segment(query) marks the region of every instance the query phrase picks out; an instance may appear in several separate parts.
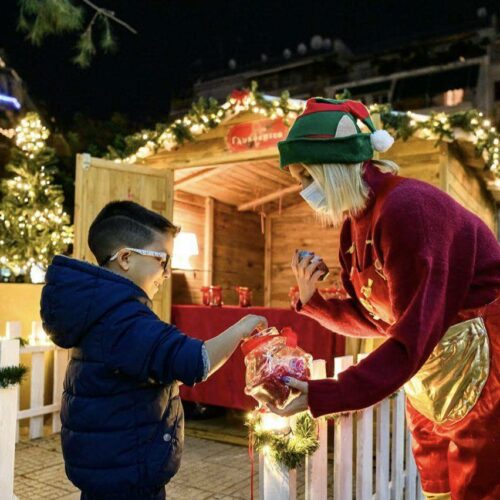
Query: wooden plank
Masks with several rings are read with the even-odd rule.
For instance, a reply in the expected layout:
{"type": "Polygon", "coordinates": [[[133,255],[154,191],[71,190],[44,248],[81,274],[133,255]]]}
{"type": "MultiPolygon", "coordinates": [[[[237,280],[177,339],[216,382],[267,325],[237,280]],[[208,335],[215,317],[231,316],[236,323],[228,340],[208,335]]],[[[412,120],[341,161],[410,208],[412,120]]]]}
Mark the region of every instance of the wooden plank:
{"type": "MultiPolygon", "coordinates": [[[[44,352],[33,352],[32,356],[31,373],[30,408],[35,411],[43,409],[44,404],[44,393],[45,367],[44,352]]],[[[41,416],[36,416],[30,419],[29,426],[29,439],[35,439],[43,436],[43,414],[37,414],[41,416]]]]}
{"type": "Polygon", "coordinates": [[[127,173],[131,171],[135,174],[158,177],[164,175],[169,175],[169,170],[160,164],[155,164],[155,166],[148,166],[136,163],[121,163],[100,158],[95,157],[91,157],[91,164],[90,168],[95,167],[100,169],[127,173]]]}
{"type": "Polygon", "coordinates": [[[263,204],[291,194],[296,193],[302,190],[302,187],[299,185],[293,185],[288,187],[274,192],[240,205],[238,207],[238,211],[245,211],[256,207],[263,204]]]}
{"type": "Polygon", "coordinates": [[[208,286],[213,284],[214,254],[214,199],[208,196],[205,201],[205,213],[204,236],[204,265],[203,269],[207,272],[204,273],[204,285],[208,286]]]}
{"type": "Polygon", "coordinates": [[[404,478],[404,457],[405,435],[405,415],[404,411],[405,403],[405,398],[403,390],[399,390],[396,395],[392,400],[393,409],[392,426],[392,439],[391,462],[391,500],[400,500],[403,498],[404,478]]]}
{"type": "Polygon", "coordinates": [[[264,278],[264,304],[267,308],[271,306],[272,280],[272,220],[267,216],[265,223],[265,235],[264,278]]]}
{"type": "MultiPolygon", "coordinates": [[[[69,360],[69,350],[62,350],[58,349],[54,351],[53,387],[53,404],[56,405],[60,408],[62,400],[63,388],[66,371],[69,360]]],[[[61,431],[61,423],[60,416],[58,411],[54,411],[52,421],[52,432],[57,433],[61,431]]]]}
{"type": "Polygon", "coordinates": [[[376,459],[376,500],[389,500],[390,496],[389,479],[389,460],[390,456],[389,452],[390,440],[390,400],[386,399],[377,405],[377,420],[376,459]]]}
{"type": "Polygon", "coordinates": [[[229,165],[219,166],[215,166],[211,168],[207,168],[199,172],[190,175],[174,182],[174,188],[176,190],[180,188],[185,189],[189,185],[195,183],[199,183],[208,178],[221,175],[224,171],[230,168],[234,168],[234,165],[229,165]]]}
{"type": "MultiPolygon", "coordinates": [[[[352,485],[353,473],[353,418],[351,413],[339,415],[335,426],[334,445],[334,500],[343,500],[352,498],[353,489],[352,485]]],[[[334,358],[334,372],[336,376],[341,372],[347,369],[353,364],[353,360],[352,355],[334,358]]]]}
{"type": "MultiPolygon", "coordinates": [[[[317,451],[311,457],[306,457],[305,466],[305,500],[326,500],[328,492],[328,441],[327,437],[328,427],[325,417],[316,419],[316,424],[318,427],[318,438],[320,445],[317,451]]],[[[318,380],[326,378],[326,360],[313,360],[312,377],[313,380],[318,380]]]]}
{"type": "Polygon", "coordinates": [[[412,451],[412,437],[410,431],[406,429],[406,457],[405,464],[406,462],[405,487],[405,500],[416,500],[417,476],[417,470],[415,460],[412,451]]]}
{"type": "MultiPolygon", "coordinates": [[[[373,477],[373,407],[369,407],[359,412],[356,416],[356,500],[372,500],[373,496],[372,487],[373,477]]],[[[358,356],[358,362],[367,356],[363,354],[358,356]]]]}
{"type": "MultiPolygon", "coordinates": [[[[0,390],[0,487],[1,497],[7,500],[14,499],[14,475],[15,453],[16,427],[19,387],[17,385],[0,390]]],[[[19,362],[19,340],[10,339],[0,341],[0,367],[18,366],[19,362]]]]}
{"type": "MultiPolygon", "coordinates": [[[[32,408],[24,410],[18,412],[17,415],[18,420],[30,418],[31,420],[30,422],[37,419],[42,419],[43,422],[43,416],[53,414],[60,411],[61,407],[60,403],[53,403],[53,404],[41,406],[37,406],[36,408],[32,408]]],[[[30,439],[34,439],[35,437],[30,436],[30,439]]]]}
{"type": "Polygon", "coordinates": [[[261,500],[296,500],[296,485],[297,471],[288,469],[281,465],[275,463],[271,457],[264,452],[259,456],[259,488],[261,500]]]}

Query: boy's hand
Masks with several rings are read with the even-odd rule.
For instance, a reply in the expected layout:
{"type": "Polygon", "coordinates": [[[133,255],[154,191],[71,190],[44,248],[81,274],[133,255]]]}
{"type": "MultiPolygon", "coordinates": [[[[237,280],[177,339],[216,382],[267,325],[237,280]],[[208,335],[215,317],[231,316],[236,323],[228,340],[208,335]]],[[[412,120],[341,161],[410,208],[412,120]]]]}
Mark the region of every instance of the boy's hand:
{"type": "Polygon", "coordinates": [[[257,330],[268,328],[268,323],[266,318],[262,316],[254,315],[247,315],[238,322],[237,324],[241,332],[242,338],[248,337],[254,330],[259,329],[257,330]]]}

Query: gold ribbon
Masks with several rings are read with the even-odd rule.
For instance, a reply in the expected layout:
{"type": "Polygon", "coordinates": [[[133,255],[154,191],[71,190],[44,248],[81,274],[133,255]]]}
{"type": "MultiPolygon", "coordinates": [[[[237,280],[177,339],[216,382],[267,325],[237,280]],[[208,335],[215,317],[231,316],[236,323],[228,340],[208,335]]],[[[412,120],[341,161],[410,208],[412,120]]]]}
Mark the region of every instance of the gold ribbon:
{"type": "Polygon", "coordinates": [[[438,424],[448,423],[462,419],[469,413],[476,403],[486,382],[489,372],[490,357],[488,335],[484,322],[481,317],[477,317],[451,326],[447,331],[426,362],[413,378],[404,385],[405,391],[413,407],[425,417],[438,424]]]}

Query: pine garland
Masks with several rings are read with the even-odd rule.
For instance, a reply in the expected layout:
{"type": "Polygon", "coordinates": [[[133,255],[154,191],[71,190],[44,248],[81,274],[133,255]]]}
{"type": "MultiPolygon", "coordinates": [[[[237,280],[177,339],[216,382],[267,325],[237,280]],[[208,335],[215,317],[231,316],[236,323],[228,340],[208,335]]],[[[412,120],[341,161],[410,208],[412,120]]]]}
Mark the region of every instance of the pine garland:
{"type": "MultiPolygon", "coordinates": [[[[187,115],[171,124],[158,124],[154,130],[143,130],[124,139],[124,147],[120,149],[108,146],[109,153],[107,158],[120,162],[136,163],[153,154],[160,149],[170,151],[189,141],[195,141],[197,136],[216,127],[222,122],[243,111],[252,111],[272,119],[282,117],[286,123],[290,123],[303,109],[305,103],[291,100],[288,92],[283,92],[279,99],[269,100],[260,93],[256,82],[252,82],[250,90],[235,90],[224,104],[219,105],[215,99],[201,99],[193,104],[187,115]]],[[[434,140],[438,143],[445,141],[455,141],[464,132],[470,134],[478,157],[484,158],[486,168],[500,178],[500,135],[489,119],[485,118],[479,110],[468,110],[448,114],[441,112],[422,117],[411,112],[394,112],[388,104],[375,104],[368,107],[371,113],[379,113],[384,129],[391,131],[396,137],[406,141],[417,133],[424,138],[434,140]]],[[[340,97],[345,98],[349,94],[344,94],[340,97]]]]}
{"type": "Polygon", "coordinates": [[[274,461],[290,469],[295,469],[304,462],[304,459],[314,453],[319,447],[319,441],[317,437],[317,427],[313,418],[307,413],[303,413],[297,417],[295,428],[284,435],[271,431],[261,429],[261,417],[254,413],[249,419],[247,423],[249,430],[249,437],[251,446],[257,451],[268,453],[274,461]]]}
{"type": "Polygon", "coordinates": [[[13,366],[0,368],[0,388],[6,388],[15,385],[20,384],[27,372],[27,368],[22,365],[17,366],[13,366]]]}

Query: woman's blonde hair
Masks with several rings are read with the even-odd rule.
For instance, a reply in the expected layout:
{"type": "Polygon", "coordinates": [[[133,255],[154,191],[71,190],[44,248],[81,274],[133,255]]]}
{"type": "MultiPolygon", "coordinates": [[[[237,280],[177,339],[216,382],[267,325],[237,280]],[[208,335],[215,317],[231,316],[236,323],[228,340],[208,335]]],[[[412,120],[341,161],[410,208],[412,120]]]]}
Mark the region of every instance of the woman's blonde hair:
{"type": "MultiPolygon", "coordinates": [[[[351,164],[337,164],[303,165],[311,176],[323,190],[325,194],[328,208],[325,214],[320,214],[320,218],[336,227],[340,225],[347,216],[355,216],[361,212],[366,206],[369,196],[369,186],[363,181],[363,163],[351,164]]],[[[395,174],[399,173],[399,167],[396,163],[389,160],[372,160],[372,162],[381,172],[395,174]]]]}

